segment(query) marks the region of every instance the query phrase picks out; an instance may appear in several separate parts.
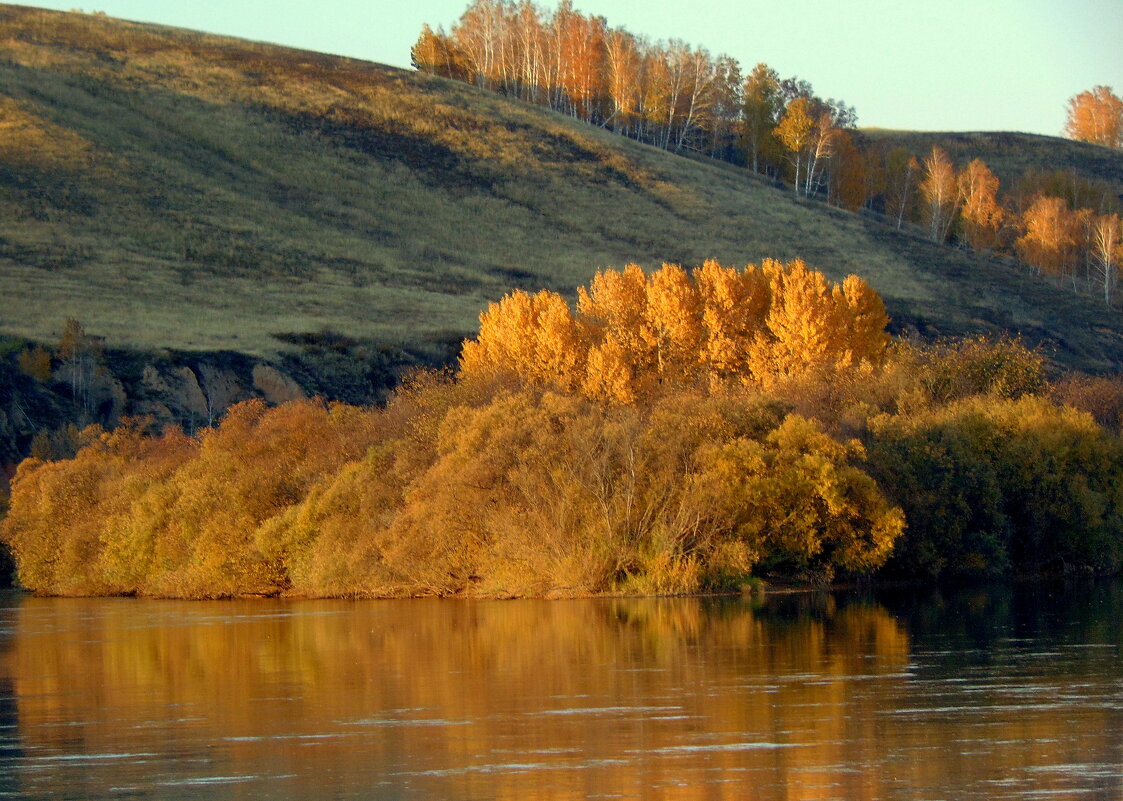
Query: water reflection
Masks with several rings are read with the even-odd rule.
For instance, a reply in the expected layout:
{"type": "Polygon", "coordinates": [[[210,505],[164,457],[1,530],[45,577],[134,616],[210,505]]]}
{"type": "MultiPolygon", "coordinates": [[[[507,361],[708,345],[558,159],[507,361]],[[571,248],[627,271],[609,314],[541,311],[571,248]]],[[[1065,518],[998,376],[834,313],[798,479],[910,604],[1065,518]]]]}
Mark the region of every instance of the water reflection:
{"type": "Polygon", "coordinates": [[[570,799],[600,797],[699,799],[879,798],[1023,796],[1027,787],[1064,797],[1091,790],[1119,798],[1123,699],[1119,624],[1107,623],[1110,607],[1073,628],[1048,613],[1037,628],[1021,626],[1014,594],[983,597],[889,598],[885,602],[792,596],[755,606],[746,600],[595,600],[564,602],[311,602],[264,600],[211,603],[23,598],[4,608],[0,629],[0,756],[1,796],[113,798],[420,798],[570,799]]]}

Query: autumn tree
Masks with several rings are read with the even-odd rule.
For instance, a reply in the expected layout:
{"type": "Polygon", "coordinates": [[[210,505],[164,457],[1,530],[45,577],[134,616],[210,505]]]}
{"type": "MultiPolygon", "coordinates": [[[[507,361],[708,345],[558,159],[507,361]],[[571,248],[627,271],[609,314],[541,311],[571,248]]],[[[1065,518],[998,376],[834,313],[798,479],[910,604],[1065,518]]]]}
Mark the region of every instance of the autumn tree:
{"type": "Polygon", "coordinates": [[[976,159],[971,161],[958,177],[959,198],[962,205],[961,214],[964,236],[971,247],[977,250],[987,250],[995,248],[998,243],[998,235],[1004,220],[1005,212],[996,199],[999,182],[982,160],[976,159]]]}
{"type": "Polygon", "coordinates": [[[25,347],[18,357],[18,365],[21,372],[44,384],[52,378],[52,359],[49,351],[39,345],[25,347]]]}
{"type": "Polygon", "coordinates": [[[411,61],[414,67],[420,71],[466,82],[471,80],[470,73],[464,54],[448,35],[441,31],[434,32],[428,25],[424,25],[417,41],[411,49],[411,61]]]}
{"type": "Polygon", "coordinates": [[[635,38],[624,30],[609,30],[605,36],[604,62],[606,73],[606,84],[610,110],[605,122],[615,130],[625,134],[629,133],[639,106],[639,87],[642,62],[635,38]]]}
{"type": "Polygon", "coordinates": [[[702,325],[705,332],[703,361],[709,365],[708,381],[710,389],[744,383],[751,344],[763,331],[765,317],[771,301],[769,280],[762,270],[740,270],[724,267],[711,259],[693,272],[702,309],[702,325]]]}
{"type": "Polygon", "coordinates": [[[923,162],[924,176],[918,187],[924,204],[924,215],[927,223],[929,236],[933,242],[942,243],[947,241],[958,211],[960,197],[955,170],[945,151],[934,145],[929,155],[923,162]]]}
{"type": "Polygon", "coordinates": [[[1061,198],[1040,195],[1022,215],[1022,226],[1025,232],[1015,243],[1015,248],[1020,257],[1038,274],[1062,277],[1070,271],[1077,242],[1077,236],[1073,214],[1061,198]]]}
{"type": "Polygon", "coordinates": [[[681,152],[684,148],[700,150],[699,140],[701,132],[707,128],[712,128],[717,92],[717,72],[714,59],[706,49],[698,47],[688,48],[675,56],[685,60],[683,67],[686,77],[686,87],[678,115],[678,131],[675,143],[675,152],[681,152]]]}
{"type": "Polygon", "coordinates": [[[472,81],[481,88],[495,89],[498,85],[500,63],[500,38],[503,21],[503,0],[473,0],[452,29],[453,39],[464,56],[472,81]]]}
{"type": "Polygon", "coordinates": [[[765,63],[758,63],[746,79],[743,88],[743,103],[740,130],[740,140],[745,151],[748,165],[756,173],[764,172],[767,165],[777,160],[778,139],[772,133],[777,126],[783,106],[779,75],[765,63]]]}
{"type": "Polygon", "coordinates": [[[804,163],[804,154],[812,139],[812,132],[815,123],[810,113],[811,102],[808,97],[800,96],[789,103],[774,131],[774,136],[783,144],[794,167],[794,177],[793,188],[798,194],[802,191],[800,179],[801,175],[800,170],[804,163]]]}
{"type": "Polygon", "coordinates": [[[585,352],[580,331],[565,300],[558,294],[546,291],[532,295],[520,290],[507,295],[499,304],[492,303],[481,317],[480,333],[475,340],[466,342],[461,357],[461,369],[468,373],[479,372],[491,365],[520,365],[525,377],[534,382],[552,385],[568,390],[576,389],[578,380],[584,370],[585,352]]]}
{"type": "Polygon", "coordinates": [[[864,206],[868,198],[869,184],[866,161],[849,131],[838,130],[835,142],[835,152],[828,171],[828,201],[836,206],[853,212],[864,206]]]}
{"type": "Polygon", "coordinates": [[[734,149],[738,136],[737,128],[739,116],[743,105],[742,92],[743,85],[740,64],[729,55],[719,55],[714,61],[713,67],[714,73],[712,96],[708,123],[705,127],[709,130],[710,144],[710,157],[732,161],[734,149]]]}
{"type": "Polygon", "coordinates": [[[812,128],[807,161],[804,194],[809,197],[815,196],[823,186],[828,165],[835,155],[839,138],[842,132],[837,126],[830,111],[819,111],[812,128]]]}
{"type": "Polygon", "coordinates": [[[755,337],[750,345],[748,367],[755,381],[767,386],[808,373],[855,366],[860,363],[880,365],[889,337],[883,332],[888,321],[881,298],[858,276],[849,276],[842,286],[831,286],[820,272],[809,269],[800,259],[785,265],[766,259],[761,269],[769,281],[769,295],[771,302],[765,317],[765,335],[755,337]]]}
{"type": "Polygon", "coordinates": [[[1082,92],[1069,99],[1068,103],[1065,133],[1074,139],[1115,148],[1123,148],[1123,100],[1112,92],[1111,87],[1100,85],[1088,91],[1082,92]]]}
{"type": "Polygon", "coordinates": [[[799,260],[786,264],[770,260],[739,272],[709,261],[691,274],[676,265],[666,265],[649,276],[637,266],[599,272],[588,287],[580,289],[576,316],[571,314],[563,299],[554,293],[512,293],[481,315],[480,336],[463,344],[460,373],[467,377],[506,371],[532,383],[582,393],[591,399],[626,405],[670,389],[692,387],[704,390],[745,384],[770,385],[812,372],[880,365],[889,339],[884,330],[888,320],[881,300],[865,282],[853,275],[838,287],[799,260]]]}
{"type": "Polygon", "coordinates": [[[863,573],[883,564],[906,525],[900,509],[887,501],[871,477],[853,466],[853,461],[864,460],[865,451],[857,441],[838,443],[821,431],[817,423],[792,414],[764,439],[768,447],[744,437],[709,453],[716,473],[723,477],[722,498],[739,513],[740,536],[777,561],[787,561],[794,569],[818,580],[829,580],[837,568],[863,573]]]}
{"type": "Polygon", "coordinates": [[[886,154],[885,163],[885,213],[895,224],[898,229],[902,227],[905,220],[909,219],[917,199],[917,184],[921,166],[915,156],[903,147],[895,147],[886,154]]]}
{"type": "Polygon", "coordinates": [[[586,17],[577,12],[565,13],[559,20],[562,72],[561,87],[569,105],[568,111],[574,116],[588,122],[594,122],[599,115],[598,102],[602,87],[601,79],[605,52],[606,21],[601,17],[586,17]]]}

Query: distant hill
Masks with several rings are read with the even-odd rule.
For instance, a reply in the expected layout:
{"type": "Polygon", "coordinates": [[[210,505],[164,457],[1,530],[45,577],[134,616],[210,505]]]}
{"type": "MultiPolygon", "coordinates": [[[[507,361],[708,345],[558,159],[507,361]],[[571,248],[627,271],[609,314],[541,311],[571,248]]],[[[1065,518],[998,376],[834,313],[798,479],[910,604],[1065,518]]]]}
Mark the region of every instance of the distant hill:
{"type": "MultiPolygon", "coordinates": [[[[1047,347],[1063,365],[1111,371],[1123,364],[1123,315],[1028,275],[1009,262],[927,243],[922,237],[809,201],[735,167],[674,156],[555,114],[443,79],[349,59],[88,15],[0,5],[0,335],[56,342],[67,316],[120,349],[224,350],[266,358],[293,348],[325,329],[356,340],[437,351],[473,331],[480,311],[511,288],[573,290],[601,267],[669,261],[691,266],[711,257],[728,264],[801,257],[836,280],[857,272],[884,295],[896,328],[933,336],[1010,330],[1047,347]]],[[[1077,154],[1103,174],[1123,175],[1123,155],[1046,137],[968,134],[965,146],[1009,150],[1010,171],[1031,142],[1035,163],[1065,165],[1077,154]]]]}

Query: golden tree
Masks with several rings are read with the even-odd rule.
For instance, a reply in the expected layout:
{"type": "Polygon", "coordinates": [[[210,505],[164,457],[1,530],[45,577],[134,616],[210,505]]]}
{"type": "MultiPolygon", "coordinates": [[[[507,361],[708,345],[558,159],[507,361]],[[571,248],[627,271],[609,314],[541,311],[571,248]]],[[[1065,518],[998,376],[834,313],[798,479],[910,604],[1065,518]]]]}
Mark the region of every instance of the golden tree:
{"type": "Polygon", "coordinates": [[[658,392],[685,387],[709,389],[746,384],[768,385],[810,372],[880,364],[889,339],[884,330],[888,320],[880,297],[856,275],[835,286],[799,260],[786,264],[770,260],[739,272],[709,260],[691,274],[676,265],[666,265],[648,277],[637,265],[599,272],[587,288],[580,289],[576,316],[557,293],[512,293],[482,314],[480,334],[463,345],[460,374],[467,377],[509,372],[529,382],[616,404],[630,404],[658,392]]]}
{"type": "Polygon", "coordinates": [[[955,170],[945,151],[938,146],[934,146],[923,164],[925,175],[919,186],[920,192],[924,202],[924,210],[930,237],[934,242],[942,243],[947,240],[959,207],[959,194],[955,170]]]}
{"type": "Polygon", "coordinates": [[[605,36],[604,62],[607,93],[611,110],[605,122],[611,125],[612,129],[627,134],[638,108],[640,68],[642,63],[635,37],[626,31],[614,29],[607,32],[605,36]]]}
{"type": "Polygon", "coordinates": [[[1057,197],[1039,196],[1022,215],[1022,223],[1026,233],[1015,242],[1015,248],[1020,257],[1029,264],[1035,273],[1061,277],[1068,271],[1077,242],[1074,217],[1063,199],[1057,197]]]}
{"type": "Polygon", "coordinates": [[[428,25],[424,25],[417,41],[411,49],[411,61],[414,67],[421,71],[466,82],[471,82],[472,78],[463,53],[443,31],[434,32],[428,25]]]}
{"type": "Polygon", "coordinates": [[[575,389],[584,368],[585,355],[580,332],[567,303],[560,295],[545,290],[533,295],[519,290],[490,305],[488,311],[481,315],[480,333],[475,340],[466,341],[461,354],[461,369],[468,373],[480,372],[494,365],[519,365],[519,372],[534,382],[554,385],[567,390],[575,389]]]}
{"type": "Polygon", "coordinates": [[[792,377],[811,369],[825,366],[831,355],[837,351],[839,329],[837,315],[837,298],[822,273],[808,269],[800,259],[785,266],[774,260],[765,260],[762,268],[770,283],[771,303],[765,318],[767,336],[755,338],[750,351],[750,368],[756,380],[768,384],[780,379],[792,377]]]}
{"type": "Polygon", "coordinates": [[[774,135],[789,152],[794,166],[794,186],[796,193],[800,192],[800,169],[803,162],[803,154],[810,144],[814,125],[814,121],[810,114],[810,99],[802,96],[796,98],[789,103],[774,131],[774,135]]]}
{"type": "Polygon", "coordinates": [[[1123,100],[1114,94],[1109,86],[1098,85],[1089,91],[1082,92],[1069,99],[1068,104],[1065,133],[1074,139],[1115,148],[1123,148],[1123,100]]]}
{"type": "Polygon", "coordinates": [[[683,385],[693,383],[699,366],[697,357],[702,341],[701,315],[697,288],[685,271],[677,265],[665,265],[652,275],[647,283],[646,316],[643,332],[646,349],[653,353],[658,381],[683,385]]]}
{"type": "Polygon", "coordinates": [[[958,180],[959,195],[962,206],[961,215],[964,233],[968,243],[977,250],[992,249],[998,244],[998,237],[1005,215],[1003,208],[999,205],[996,199],[999,181],[980,158],[971,161],[960,174],[958,180]]]}
{"type": "Polygon", "coordinates": [[[838,334],[836,359],[841,366],[869,365],[878,366],[884,359],[890,338],[885,331],[889,321],[883,301],[878,294],[860,277],[852,274],[845,279],[841,287],[841,294],[836,287],[833,293],[839,306],[836,315],[838,334]]]}
{"type": "Polygon", "coordinates": [[[705,333],[704,348],[698,357],[707,366],[710,387],[742,383],[746,378],[744,367],[747,363],[749,344],[760,334],[770,301],[769,281],[762,271],[751,266],[744,271],[723,267],[715,261],[709,260],[693,272],[702,308],[702,325],[705,333]]]}

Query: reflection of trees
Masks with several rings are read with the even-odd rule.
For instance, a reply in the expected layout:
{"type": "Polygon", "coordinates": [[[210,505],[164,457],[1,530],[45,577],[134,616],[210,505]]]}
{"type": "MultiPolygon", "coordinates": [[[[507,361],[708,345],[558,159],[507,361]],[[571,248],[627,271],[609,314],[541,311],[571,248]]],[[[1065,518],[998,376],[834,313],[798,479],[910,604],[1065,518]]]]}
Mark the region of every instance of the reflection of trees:
{"type": "MultiPolygon", "coordinates": [[[[938,724],[923,729],[882,712],[908,695],[909,638],[893,616],[874,603],[804,602],[795,597],[753,606],[745,600],[674,599],[488,602],[443,601],[317,602],[252,601],[212,603],[27,599],[19,609],[14,649],[0,663],[0,677],[10,676],[18,703],[21,742],[49,753],[157,752],[145,770],[166,770],[170,775],[259,774],[284,765],[286,797],[328,797],[347,783],[378,778],[419,797],[582,798],[595,794],[675,798],[767,798],[831,796],[862,799],[892,795],[891,777],[846,766],[875,765],[890,748],[941,746],[953,732],[938,724]],[[205,751],[209,762],[174,763],[182,751],[205,751]],[[45,725],[70,720],[90,721],[80,728],[45,725]],[[533,772],[496,767],[534,763],[533,772]]],[[[110,785],[120,765],[84,766],[89,787],[110,785]]],[[[898,781],[940,769],[911,764],[898,781]]]]}

